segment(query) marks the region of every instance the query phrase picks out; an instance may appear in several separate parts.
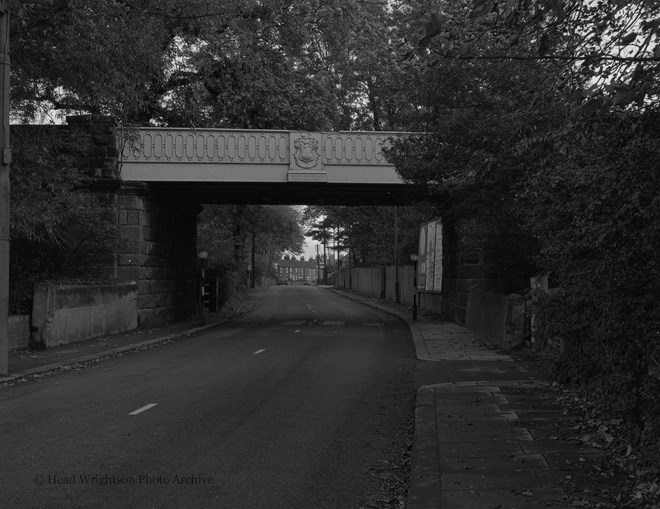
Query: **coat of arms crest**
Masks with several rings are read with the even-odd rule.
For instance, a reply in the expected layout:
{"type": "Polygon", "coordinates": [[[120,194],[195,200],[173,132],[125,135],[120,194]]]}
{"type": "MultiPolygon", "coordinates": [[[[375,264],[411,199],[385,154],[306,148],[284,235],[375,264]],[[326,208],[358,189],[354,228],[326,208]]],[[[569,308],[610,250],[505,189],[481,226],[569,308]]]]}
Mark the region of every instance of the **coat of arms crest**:
{"type": "Polygon", "coordinates": [[[294,144],[295,150],[294,158],[298,166],[302,168],[309,169],[316,167],[318,164],[320,159],[319,148],[319,142],[317,139],[310,136],[304,137],[304,136],[295,140],[294,144]]]}

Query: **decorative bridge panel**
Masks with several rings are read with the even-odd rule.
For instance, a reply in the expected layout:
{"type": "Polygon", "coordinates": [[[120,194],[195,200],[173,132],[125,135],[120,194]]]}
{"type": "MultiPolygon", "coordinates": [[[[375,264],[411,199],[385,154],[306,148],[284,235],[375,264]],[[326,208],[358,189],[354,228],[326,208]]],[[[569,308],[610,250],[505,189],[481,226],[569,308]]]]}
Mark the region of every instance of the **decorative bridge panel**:
{"type": "Polygon", "coordinates": [[[294,182],[394,184],[403,183],[383,154],[383,148],[389,144],[389,140],[403,134],[390,132],[311,132],[289,131],[156,128],[140,128],[120,131],[119,140],[121,148],[121,176],[123,180],[148,182],[161,181],[229,182],[294,182]]]}
{"type": "Polygon", "coordinates": [[[289,164],[289,133],[282,131],[253,131],[164,129],[140,129],[126,132],[127,139],[122,152],[124,162],[220,163],[253,163],[289,164]]]}
{"type": "Polygon", "coordinates": [[[222,163],[246,163],[289,164],[296,155],[292,153],[290,139],[294,138],[317,139],[321,142],[313,149],[320,151],[320,159],[323,165],[389,165],[385,158],[382,150],[390,138],[400,136],[400,133],[386,132],[365,132],[311,133],[298,132],[206,129],[139,128],[133,131],[123,131],[126,139],[123,143],[122,158],[123,162],[222,163]]]}

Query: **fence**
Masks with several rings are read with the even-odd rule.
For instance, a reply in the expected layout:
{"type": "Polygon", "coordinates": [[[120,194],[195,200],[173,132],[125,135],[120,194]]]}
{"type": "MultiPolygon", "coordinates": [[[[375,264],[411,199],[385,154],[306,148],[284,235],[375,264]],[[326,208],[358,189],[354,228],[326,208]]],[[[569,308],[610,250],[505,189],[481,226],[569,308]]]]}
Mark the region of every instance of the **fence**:
{"type": "Polygon", "coordinates": [[[379,298],[385,298],[393,302],[397,302],[397,279],[399,297],[398,302],[405,305],[412,305],[414,293],[414,266],[413,265],[398,266],[398,279],[397,275],[397,266],[391,266],[342,269],[339,276],[337,287],[349,289],[371,296],[379,298]]]}

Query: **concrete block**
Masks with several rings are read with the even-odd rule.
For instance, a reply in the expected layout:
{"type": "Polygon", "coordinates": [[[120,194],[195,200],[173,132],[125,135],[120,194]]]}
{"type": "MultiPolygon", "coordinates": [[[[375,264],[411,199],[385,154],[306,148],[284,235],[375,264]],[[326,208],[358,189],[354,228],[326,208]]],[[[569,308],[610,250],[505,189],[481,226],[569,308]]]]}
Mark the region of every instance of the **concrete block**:
{"type": "Polygon", "coordinates": [[[36,285],[33,302],[32,325],[33,329],[32,342],[48,347],[70,343],[123,331],[131,330],[137,326],[137,284],[133,282],[108,285],[85,286],[81,285],[59,286],[51,284],[36,285]]]}
{"type": "Polygon", "coordinates": [[[11,350],[23,349],[28,347],[30,342],[30,315],[10,315],[8,318],[8,349],[11,350]]]}

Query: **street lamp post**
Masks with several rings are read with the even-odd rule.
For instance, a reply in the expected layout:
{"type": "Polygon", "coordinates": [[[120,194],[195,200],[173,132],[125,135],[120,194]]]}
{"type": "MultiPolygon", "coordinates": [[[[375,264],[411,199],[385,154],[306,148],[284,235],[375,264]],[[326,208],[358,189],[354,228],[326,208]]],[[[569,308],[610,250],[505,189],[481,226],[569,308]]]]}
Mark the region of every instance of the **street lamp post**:
{"type": "Polygon", "coordinates": [[[10,189],[9,170],[11,161],[9,121],[10,117],[9,97],[10,91],[9,32],[9,4],[8,0],[2,0],[0,4],[0,96],[1,103],[0,107],[2,118],[0,122],[0,375],[8,375],[8,317],[9,295],[9,255],[10,233],[10,189]]]}
{"type": "Polygon", "coordinates": [[[417,273],[419,256],[415,254],[411,255],[411,260],[413,261],[414,269],[414,275],[413,284],[414,288],[413,299],[413,321],[417,321],[417,314],[418,310],[417,305],[418,298],[417,285],[417,273]]]}
{"type": "Polygon", "coordinates": [[[205,285],[204,287],[205,279],[205,272],[208,255],[208,251],[200,251],[198,255],[200,267],[200,281],[199,285],[200,289],[199,294],[200,321],[201,326],[205,325],[204,305],[205,285]]]}

